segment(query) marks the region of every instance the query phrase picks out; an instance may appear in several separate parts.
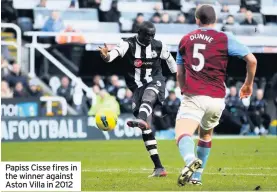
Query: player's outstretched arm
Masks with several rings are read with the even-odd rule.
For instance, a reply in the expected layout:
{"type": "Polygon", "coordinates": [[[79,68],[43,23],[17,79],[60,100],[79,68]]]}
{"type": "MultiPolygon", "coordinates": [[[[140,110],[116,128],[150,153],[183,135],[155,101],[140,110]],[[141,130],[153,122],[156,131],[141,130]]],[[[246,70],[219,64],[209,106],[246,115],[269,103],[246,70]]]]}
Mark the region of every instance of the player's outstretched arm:
{"type": "Polygon", "coordinates": [[[116,58],[120,55],[119,54],[118,51],[114,50],[111,50],[110,53],[106,44],[104,44],[104,47],[99,47],[100,55],[102,59],[106,62],[111,62],[116,58]]]}
{"type": "Polygon", "coordinates": [[[113,49],[110,51],[109,51],[107,46],[104,42],[104,47],[99,47],[100,54],[102,58],[105,62],[111,62],[119,56],[123,57],[126,53],[129,48],[129,44],[126,42],[122,40],[119,45],[118,45],[113,49]]]}

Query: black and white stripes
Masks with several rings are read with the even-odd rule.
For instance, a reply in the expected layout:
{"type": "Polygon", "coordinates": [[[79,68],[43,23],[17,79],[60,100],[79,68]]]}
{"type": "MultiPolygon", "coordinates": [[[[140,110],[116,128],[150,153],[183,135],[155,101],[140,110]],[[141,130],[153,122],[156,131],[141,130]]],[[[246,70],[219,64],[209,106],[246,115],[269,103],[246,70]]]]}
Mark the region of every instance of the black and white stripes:
{"type": "Polygon", "coordinates": [[[151,130],[150,129],[148,130],[144,130],[142,133],[143,138],[146,148],[148,151],[150,155],[150,156],[158,154],[157,146],[157,142],[151,130]]]}
{"type": "MultiPolygon", "coordinates": [[[[149,83],[153,80],[152,75],[152,68],[141,68],[141,66],[139,68],[135,68],[135,73],[134,77],[135,79],[135,83],[136,83],[138,87],[142,87],[144,83],[149,83]]],[[[142,66],[143,65],[143,61],[140,59],[151,59],[152,57],[152,48],[150,43],[147,47],[141,47],[137,41],[135,44],[135,57],[138,61],[139,59],[141,63],[142,66]]]]}
{"type": "Polygon", "coordinates": [[[148,118],[152,113],[152,111],[153,111],[151,106],[147,103],[143,103],[143,105],[142,103],[139,110],[139,114],[141,112],[145,112],[148,118]]]}

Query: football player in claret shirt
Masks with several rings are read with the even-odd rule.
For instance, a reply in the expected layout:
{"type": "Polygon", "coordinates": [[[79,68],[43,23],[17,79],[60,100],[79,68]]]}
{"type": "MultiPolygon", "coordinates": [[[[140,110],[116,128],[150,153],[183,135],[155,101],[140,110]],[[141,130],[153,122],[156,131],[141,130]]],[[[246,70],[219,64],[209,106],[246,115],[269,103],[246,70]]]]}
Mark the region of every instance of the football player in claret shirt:
{"type": "Polygon", "coordinates": [[[228,56],[237,56],[246,61],[247,65],[247,72],[245,81],[240,90],[240,98],[251,97],[257,62],[255,56],[250,52],[248,48],[239,42],[233,35],[215,30],[216,16],[214,8],[209,5],[202,5],[196,11],[195,15],[197,24],[199,25],[199,29],[193,31],[183,37],[180,42],[176,60],[177,64],[177,79],[182,89],[183,97],[176,119],[176,139],[180,153],[186,164],[178,178],[178,185],[183,186],[188,182],[197,185],[202,185],[201,177],[209,156],[211,148],[213,128],[217,126],[222,113],[225,107],[225,83],[226,71],[228,60],[228,56]],[[198,129],[199,131],[199,140],[195,155],[194,142],[191,135],[198,129]]]}
{"type": "Polygon", "coordinates": [[[134,115],[138,119],[128,121],[127,124],[130,127],[139,127],[142,131],[142,137],[146,147],[155,166],[154,170],[150,177],[155,177],[166,176],[167,174],[160,160],[157,148],[157,142],[152,132],[150,127],[153,109],[156,107],[161,106],[165,98],[165,79],[162,73],[161,59],[165,60],[171,72],[176,73],[177,66],[175,61],[165,44],[162,42],[154,39],[156,30],[153,24],[147,21],[142,23],[140,27],[137,35],[132,37],[121,40],[120,44],[110,51],[109,52],[106,44],[102,49],[100,46],[100,54],[104,61],[108,62],[112,62],[115,58],[120,57],[122,58],[121,66],[119,66],[119,70],[124,70],[126,83],[128,87],[133,93],[133,101],[132,106],[134,115]]]}

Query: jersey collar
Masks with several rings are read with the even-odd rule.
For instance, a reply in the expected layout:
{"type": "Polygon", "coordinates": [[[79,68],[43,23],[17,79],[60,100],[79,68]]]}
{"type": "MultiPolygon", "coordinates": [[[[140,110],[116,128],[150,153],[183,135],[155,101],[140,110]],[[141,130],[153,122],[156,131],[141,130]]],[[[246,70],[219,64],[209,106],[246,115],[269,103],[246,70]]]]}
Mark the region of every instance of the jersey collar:
{"type": "Polygon", "coordinates": [[[145,45],[138,40],[138,36],[136,36],[136,40],[139,45],[142,46],[146,47],[146,45],[145,45]]]}
{"type": "Polygon", "coordinates": [[[212,30],[219,31],[217,29],[209,27],[199,27],[200,30],[212,30]]]}

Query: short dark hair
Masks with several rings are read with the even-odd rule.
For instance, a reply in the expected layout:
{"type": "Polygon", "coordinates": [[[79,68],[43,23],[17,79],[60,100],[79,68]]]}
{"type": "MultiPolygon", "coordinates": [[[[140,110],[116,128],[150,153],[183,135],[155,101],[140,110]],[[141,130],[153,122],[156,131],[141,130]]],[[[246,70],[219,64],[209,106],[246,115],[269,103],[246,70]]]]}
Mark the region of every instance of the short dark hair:
{"type": "Polygon", "coordinates": [[[214,8],[210,5],[203,5],[197,9],[195,13],[195,17],[200,20],[201,24],[207,25],[210,24],[214,24],[216,21],[216,14],[214,8]]]}
{"type": "Polygon", "coordinates": [[[154,28],[155,30],[155,27],[153,23],[149,21],[144,21],[144,22],[140,24],[140,26],[139,30],[144,30],[150,28],[154,28]]]}

